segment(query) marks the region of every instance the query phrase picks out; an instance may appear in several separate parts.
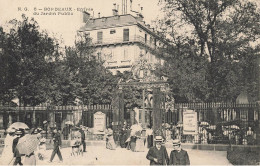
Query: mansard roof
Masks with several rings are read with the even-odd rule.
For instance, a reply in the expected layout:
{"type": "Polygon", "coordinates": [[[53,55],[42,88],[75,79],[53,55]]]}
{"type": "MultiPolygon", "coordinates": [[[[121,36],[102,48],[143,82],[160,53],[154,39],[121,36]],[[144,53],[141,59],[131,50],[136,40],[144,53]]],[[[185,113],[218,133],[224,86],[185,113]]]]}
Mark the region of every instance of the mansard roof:
{"type": "Polygon", "coordinates": [[[144,21],[139,20],[138,17],[134,17],[134,16],[130,14],[125,14],[127,15],[120,15],[105,17],[90,19],[85,23],[85,25],[80,28],[79,31],[90,31],[94,30],[103,29],[109,28],[126,26],[137,25],[149,33],[153,34],[155,36],[159,37],[154,31],[154,30],[150,28],[146,25],[144,21]]]}

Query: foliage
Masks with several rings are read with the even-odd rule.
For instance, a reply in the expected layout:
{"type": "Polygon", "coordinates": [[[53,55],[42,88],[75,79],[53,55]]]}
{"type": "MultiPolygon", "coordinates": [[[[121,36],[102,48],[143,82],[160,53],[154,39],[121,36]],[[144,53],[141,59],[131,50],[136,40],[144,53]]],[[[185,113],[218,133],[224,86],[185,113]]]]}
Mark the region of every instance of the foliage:
{"type": "Polygon", "coordinates": [[[193,96],[193,98],[185,97],[186,101],[194,100],[211,101],[235,101],[236,97],[245,89],[253,98],[257,96],[257,92],[256,85],[257,81],[256,76],[252,73],[256,73],[256,64],[254,64],[259,53],[259,44],[255,41],[259,40],[260,35],[260,19],[259,10],[256,5],[248,1],[230,0],[218,0],[208,1],[200,0],[196,1],[178,0],[168,0],[160,3],[164,5],[163,10],[165,14],[165,18],[160,20],[160,24],[164,31],[165,35],[171,42],[172,46],[167,48],[168,56],[161,56],[168,60],[164,67],[165,73],[173,85],[175,96],[182,101],[182,96],[193,96]],[[178,63],[182,67],[177,67],[178,63]],[[196,70],[199,66],[200,70],[196,70]],[[193,83],[187,84],[189,82],[193,83]]]}
{"type": "Polygon", "coordinates": [[[20,104],[34,106],[44,103],[48,103],[53,105],[100,104],[110,104],[115,90],[117,81],[116,77],[103,66],[103,62],[96,58],[94,48],[89,37],[82,35],[78,36],[73,47],[65,47],[64,50],[59,47],[58,39],[49,37],[48,32],[41,31],[39,26],[36,21],[23,15],[21,21],[15,20],[10,20],[11,30],[5,33],[0,27],[0,44],[2,50],[0,52],[0,66],[1,71],[0,76],[0,81],[1,85],[0,92],[0,101],[10,103],[15,96],[19,97],[20,104]]]}
{"type": "Polygon", "coordinates": [[[1,93],[5,93],[5,91],[11,90],[15,91],[22,104],[26,105],[36,105],[43,102],[47,100],[46,88],[47,90],[49,84],[48,79],[50,71],[50,63],[45,60],[54,56],[54,45],[55,39],[49,37],[46,32],[40,32],[39,27],[37,23],[34,19],[29,20],[24,14],[22,17],[22,22],[15,19],[10,21],[11,27],[10,31],[5,35],[5,40],[3,46],[3,50],[1,56],[4,60],[0,62],[1,64],[0,66],[4,66],[3,74],[1,76],[4,82],[5,87],[1,87],[1,93]]]}

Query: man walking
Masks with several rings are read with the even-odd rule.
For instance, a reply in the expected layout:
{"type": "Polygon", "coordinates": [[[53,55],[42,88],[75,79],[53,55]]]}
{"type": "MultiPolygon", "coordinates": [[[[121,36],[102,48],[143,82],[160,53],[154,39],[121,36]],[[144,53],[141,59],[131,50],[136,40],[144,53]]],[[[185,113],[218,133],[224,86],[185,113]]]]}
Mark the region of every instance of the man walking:
{"type": "Polygon", "coordinates": [[[61,138],[60,133],[58,133],[56,128],[54,128],[53,133],[54,133],[53,138],[54,146],[52,154],[49,162],[53,162],[52,161],[54,158],[57,152],[57,154],[61,163],[63,161],[62,156],[60,151],[61,143],[61,138]]]}
{"type": "Polygon", "coordinates": [[[169,165],[190,165],[190,162],[189,157],[187,151],[186,151],[181,148],[181,144],[180,140],[173,140],[173,146],[174,150],[171,151],[169,165]]]}
{"type": "Polygon", "coordinates": [[[149,161],[150,159],[150,165],[164,165],[169,164],[169,159],[167,151],[165,147],[163,146],[162,145],[163,140],[161,136],[156,136],[155,139],[155,146],[150,148],[146,157],[149,161]]]}

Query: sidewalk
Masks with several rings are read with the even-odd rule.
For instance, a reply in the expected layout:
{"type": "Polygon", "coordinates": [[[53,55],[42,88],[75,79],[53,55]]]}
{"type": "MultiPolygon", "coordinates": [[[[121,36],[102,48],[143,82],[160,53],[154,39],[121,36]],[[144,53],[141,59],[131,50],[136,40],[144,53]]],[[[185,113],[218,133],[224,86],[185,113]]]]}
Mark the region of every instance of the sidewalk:
{"type": "MultiPolygon", "coordinates": [[[[79,156],[75,157],[70,156],[71,148],[66,148],[60,149],[64,159],[63,163],[59,163],[58,157],[56,155],[52,163],[48,163],[52,150],[47,150],[48,158],[44,161],[38,161],[36,165],[149,165],[149,161],[145,158],[148,151],[148,149],[144,152],[133,152],[129,150],[118,148],[115,150],[108,150],[103,147],[88,146],[87,151],[83,156],[79,156]]],[[[191,165],[231,165],[226,158],[226,152],[222,151],[204,151],[188,149],[188,153],[190,157],[191,165]]],[[[173,150],[168,148],[168,153],[170,156],[170,151],[173,150]]]]}

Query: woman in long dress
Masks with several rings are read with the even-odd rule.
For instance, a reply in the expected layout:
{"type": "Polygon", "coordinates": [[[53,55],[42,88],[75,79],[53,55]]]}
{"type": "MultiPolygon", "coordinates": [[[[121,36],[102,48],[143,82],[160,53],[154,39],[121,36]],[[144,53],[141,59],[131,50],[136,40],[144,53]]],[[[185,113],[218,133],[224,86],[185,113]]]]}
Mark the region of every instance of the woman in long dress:
{"type": "Polygon", "coordinates": [[[106,144],[106,148],[111,150],[115,150],[116,149],[116,145],[113,137],[113,131],[110,127],[107,131],[106,144]]]}
{"type": "Polygon", "coordinates": [[[4,142],[4,147],[0,160],[0,165],[10,165],[14,164],[12,162],[14,158],[13,155],[12,147],[13,143],[13,140],[16,138],[14,134],[15,133],[15,129],[7,129],[7,135],[4,142]]]}
{"type": "Polygon", "coordinates": [[[136,132],[136,146],[135,151],[137,152],[141,152],[145,151],[144,140],[142,136],[141,131],[137,131],[139,132],[136,132]]]}

